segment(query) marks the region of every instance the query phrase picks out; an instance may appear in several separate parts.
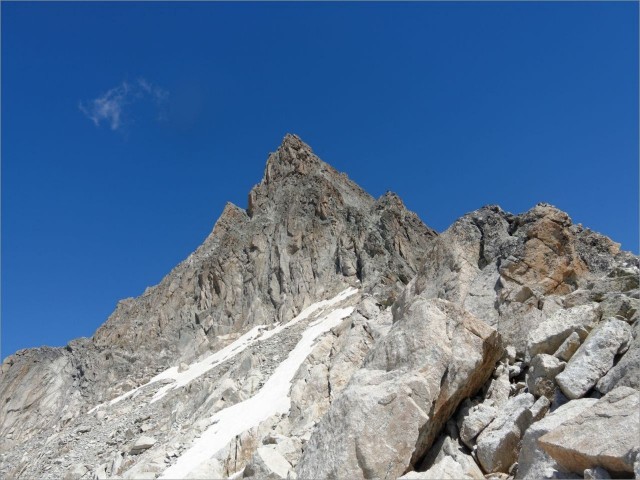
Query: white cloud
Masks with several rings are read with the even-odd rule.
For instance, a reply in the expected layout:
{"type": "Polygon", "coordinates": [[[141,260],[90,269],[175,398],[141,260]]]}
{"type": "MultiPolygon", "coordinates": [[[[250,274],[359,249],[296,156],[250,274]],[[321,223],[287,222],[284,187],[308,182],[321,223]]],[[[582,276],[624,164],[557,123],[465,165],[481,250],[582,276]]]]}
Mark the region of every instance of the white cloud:
{"type": "Polygon", "coordinates": [[[94,99],[86,102],[79,102],[79,109],[98,127],[103,123],[107,124],[114,131],[122,127],[125,112],[127,111],[129,106],[138,101],[150,100],[155,104],[158,109],[158,119],[164,119],[164,104],[168,98],[169,92],[143,78],[138,78],[136,82],[132,83],[125,81],[94,99]]]}

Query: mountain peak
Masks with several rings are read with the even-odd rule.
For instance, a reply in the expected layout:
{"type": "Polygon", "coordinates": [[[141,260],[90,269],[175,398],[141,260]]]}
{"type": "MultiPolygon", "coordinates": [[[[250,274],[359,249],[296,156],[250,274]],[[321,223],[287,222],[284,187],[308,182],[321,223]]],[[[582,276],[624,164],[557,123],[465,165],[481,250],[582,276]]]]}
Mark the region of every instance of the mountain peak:
{"type": "Polygon", "coordinates": [[[317,169],[322,163],[313,152],[310,146],[305,143],[296,134],[286,134],[281,144],[276,151],[269,156],[267,163],[263,180],[267,184],[292,174],[299,174],[306,175],[317,169]]]}

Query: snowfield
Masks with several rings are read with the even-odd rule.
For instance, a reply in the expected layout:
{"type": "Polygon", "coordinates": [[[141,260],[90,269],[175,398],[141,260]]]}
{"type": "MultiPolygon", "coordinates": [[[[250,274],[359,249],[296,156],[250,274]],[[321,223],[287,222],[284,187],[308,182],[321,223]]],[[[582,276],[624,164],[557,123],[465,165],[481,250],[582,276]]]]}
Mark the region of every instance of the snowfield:
{"type": "MultiPolygon", "coordinates": [[[[312,350],[316,339],[336,326],[353,312],[353,307],[334,309],[310,324],[303,334],[301,339],[285,360],[281,363],[263,386],[253,397],[224,409],[211,416],[212,423],[203,433],[177,460],[175,464],[165,470],[160,478],[168,479],[189,478],[189,474],[210,459],[236,436],[249,429],[257,426],[263,421],[274,415],[287,413],[290,409],[291,403],[289,395],[293,378],[300,366],[312,350]]],[[[216,364],[237,354],[253,342],[264,340],[297,323],[308,318],[314,313],[332,306],[356,293],[358,289],[350,288],[331,299],[313,304],[288,323],[267,331],[249,332],[232,344],[201,362],[195,364],[186,371],[179,374],[172,368],[161,374],[152,381],[167,378],[175,378],[176,383],[168,385],[169,389],[182,386],[205,372],[216,364]]],[[[169,390],[164,387],[157,392],[152,401],[157,400],[169,390]]]]}

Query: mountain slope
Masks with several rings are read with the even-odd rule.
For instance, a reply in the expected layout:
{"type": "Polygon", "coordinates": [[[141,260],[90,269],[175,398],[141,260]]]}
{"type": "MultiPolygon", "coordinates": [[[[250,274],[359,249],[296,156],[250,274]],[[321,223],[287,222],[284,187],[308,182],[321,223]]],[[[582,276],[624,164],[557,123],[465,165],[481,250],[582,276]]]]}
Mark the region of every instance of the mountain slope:
{"type": "MultiPolygon", "coordinates": [[[[237,476],[265,478],[383,478],[482,478],[485,473],[500,472],[521,478],[584,473],[582,466],[615,466],[619,475],[634,469],[634,428],[615,440],[622,447],[607,454],[625,458],[605,465],[595,459],[570,463],[558,453],[556,436],[548,452],[532,439],[572,420],[586,401],[596,402],[605,413],[616,401],[630,404],[640,388],[638,259],[605,237],[572,223],[568,215],[545,203],[517,216],[492,205],[465,215],[439,236],[425,225],[391,192],[375,200],[345,176],[317,158],[297,136],[287,134],[277,151],[269,156],[262,181],[251,190],[246,211],[229,203],[204,244],[139,298],[123,300],[91,339],[77,339],[63,349],[42,348],[18,352],[3,363],[0,384],[0,476],[28,478],[219,478],[237,476]]],[[[591,458],[579,441],[576,455],[591,458]]]]}

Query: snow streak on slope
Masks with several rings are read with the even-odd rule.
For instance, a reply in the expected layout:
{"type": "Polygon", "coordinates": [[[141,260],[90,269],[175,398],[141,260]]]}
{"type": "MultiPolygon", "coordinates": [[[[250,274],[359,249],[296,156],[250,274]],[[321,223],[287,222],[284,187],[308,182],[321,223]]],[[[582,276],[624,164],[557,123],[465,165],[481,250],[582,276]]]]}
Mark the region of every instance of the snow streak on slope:
{"type": "MultiPolygon", "coordinates": [[[[224,409],[212,416],[212,424],[192,446],[180,456],[175,464],[167,469],[160,478],[168,479],[187,478],[191,472],[222,449],[237,435],[256,426],[273,415],[289,413],[291,403],[289,395],[293,378],[302,363],[312,350],[316,339],[337,325],[354,311],[353,307],[335,309],[311,324],[304,332],[301,339],[285,360],[277,367],[273,374],[257,394],[247,400],[224,409]]],[[[353,291],[346,295],[344,291],[341,296],[345,298],[355,292],[353,291]]],[[[334,303],[336,297],[328,302],[334,303]]]]}
{"type": "MultiPolygon", "coordinates": [[[[178,367],[172,367],[158,374],[146,383],[127,392],[109,401],[107,405],[113,405],[132,396],[141,389],[154,383],[166,380],[173,382],[160,388],[151,399],[150,403],[156,402],[165,396],[170,390],[182,387],[224,362],[235,356],[257,341],[265,340],[275,335],[299,322],[308,318],[316,312],[336,304],[355,294],[359,290],[349,287],[334,297],[330,299],[317,302],[304,309],[300,314],[284,325],[275,324],[275,328],[269,330],[267,325],[260,325],[253,328],[227,346],[200,361],[191,364],[185,372],[178,372],[178,367]]],[[[86,413],[91,414],[105,404],[99,404],[86,413]]]]}
{"type": "Polygon", "coordinates": [[[221,363],[238,354],[257,341],[263,341],[275,335],[299,322],[308,318],[314,313],[319,310],[336,304],[357,292],[356,288],[349,288],[330,299],[314,303],[305,309],[293,319],[284,325],[276,324],[275,328],[267,331],[267,326],[257,326],[226,347],[199,362],[192,364],[188,370],[179,373],[177,367],[173,367],[159,374],[150,380],[150,383],[168,379],[172,379],[176,382],[167,385],[158,390],[151,400],[152,403],[164,397],[170,390],[182,387],[204,374],[221,363]]]}

